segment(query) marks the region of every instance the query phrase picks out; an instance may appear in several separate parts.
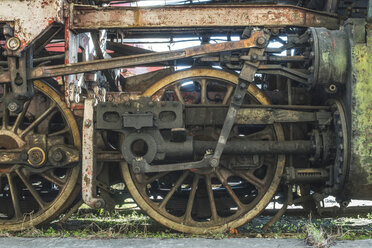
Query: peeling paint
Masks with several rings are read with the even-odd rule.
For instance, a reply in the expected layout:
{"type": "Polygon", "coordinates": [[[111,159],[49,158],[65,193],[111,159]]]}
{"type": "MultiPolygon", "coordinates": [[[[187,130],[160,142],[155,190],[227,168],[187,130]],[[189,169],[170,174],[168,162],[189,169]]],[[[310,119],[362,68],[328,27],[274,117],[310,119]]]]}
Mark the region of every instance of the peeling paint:
{"type": "Polygon", "coordinates": [[[26,47],[34,40],[49,26],[54,22],[63,23],[63,0],[35,0],[31,1],[11,0],[0,0],[0,22],[5,22],[14,25],[14,35],[20,39],[22,43],[20,51],[26,47]]]}
{"type": "Polygon", "coordinates": [[[370,31],[368,44],[356,44],[352,49],[353,76],[352,107],[352,141],[351,151],[353,158],[351,166],[351,176],[352,180],[359,180],[354,182],[357,184],[372,184],[372,72],[371,68],[372,60],[372,50],[371,33],[370,31]]]}

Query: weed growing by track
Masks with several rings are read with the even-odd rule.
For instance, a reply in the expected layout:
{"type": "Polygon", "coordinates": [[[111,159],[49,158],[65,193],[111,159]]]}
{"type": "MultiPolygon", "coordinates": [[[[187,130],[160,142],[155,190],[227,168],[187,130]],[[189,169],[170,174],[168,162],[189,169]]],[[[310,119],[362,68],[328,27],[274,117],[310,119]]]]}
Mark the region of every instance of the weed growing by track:
{"type": "Polygon", "coordinates": [[[257,218],[240,228],[227,230],[227,232],[201,235],[193,235],[181,233],[165,228],[142,213],[138,210],[129,209],[109,212],[104,210],[95,210],[83,208],[71,216],[67,222],[61,224],[57,220],[48,225],[30,229],[20,232],[10,232],[0,231],[0,236],[4,237],[8,236],[25,237],[68,237],[90,239],[101,238],[99,239],[114,238],[161,238],[159,239],[198,237],[218,239],[229,238],[242,238],[246,237],[255,238],[293,238],[304,239],[311,245],[318,247],[328,247],[332,240],[337,239],[344,239],[348,240],[361,239],[372,239],[372,213],[365,217],[332,219],[330,218],[309,220],[308,218],[292,216],[284,216],[270,228],[265,233],[262,229],[266,222],[270,220],[271,216],[262,216],[257,218]]]}

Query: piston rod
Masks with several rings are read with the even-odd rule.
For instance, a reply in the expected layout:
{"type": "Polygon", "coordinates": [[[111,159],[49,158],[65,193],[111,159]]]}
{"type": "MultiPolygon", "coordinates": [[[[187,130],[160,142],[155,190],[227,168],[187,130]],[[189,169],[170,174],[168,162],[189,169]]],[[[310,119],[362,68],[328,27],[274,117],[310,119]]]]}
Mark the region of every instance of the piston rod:
{"type": "MultiPolygon", "coordinates": [[[[241,141],[237,140],[233,140],[227,142],[226,146],[223,152],[225,154],[234,154],[238,155],[247,154],[263,154],[267,153],[280,154],[308,154],[313,152],[314,150],[312,141],[304,140],[282,141],[246,141],[248,140],[241,141]]],[[[216,142],[212,141],[194,141],[193,149],[195,153],[204,155],[205,151],[215,148],[216,142]]]]}

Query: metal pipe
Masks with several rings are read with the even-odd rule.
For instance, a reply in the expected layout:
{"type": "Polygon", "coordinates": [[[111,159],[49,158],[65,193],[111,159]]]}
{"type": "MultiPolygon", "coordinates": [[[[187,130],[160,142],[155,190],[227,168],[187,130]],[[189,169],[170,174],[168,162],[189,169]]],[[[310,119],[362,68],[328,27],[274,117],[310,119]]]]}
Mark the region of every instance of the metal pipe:
{"type": "MultiPolygon", "coordinates": [[[[226,154],[234,154],[238,155],[249,154],[265,154],[269,153],[274,154],[308,154],[313,152],[314,150],[312,142],[307,140],[280,141],[264,141],[242,140],[233,140],[227,142],[226,146],[223,153],[226,154]]],[[[194,141],[193,149],[195,153],[200,154],[204,154],[207,150],[216,148],[216,141],[194,141]]]]}

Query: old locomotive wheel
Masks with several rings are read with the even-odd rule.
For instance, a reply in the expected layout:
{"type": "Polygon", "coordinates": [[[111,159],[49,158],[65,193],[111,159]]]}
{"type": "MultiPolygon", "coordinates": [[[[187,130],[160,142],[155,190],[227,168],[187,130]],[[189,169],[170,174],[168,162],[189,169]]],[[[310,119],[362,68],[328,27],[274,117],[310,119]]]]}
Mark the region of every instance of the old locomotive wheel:
{"type": "MultiPolygon", "coordinates": [[[[223,155],[220,165],[216,170],[206,169],[156,173],[149,173],[135,174],[131,166],[126,163],[122,163],[122,172],[127,188],[136,202],[147,214],[158,222],[168,227],[182,232],[199,234],[204,233],[224,231],[230,228],[235,228],[242,225],[256,216],[266,207],[274,195],[278,187],[285,163],[285,155],[268,155],[232,156],[223,155]],[[263,161],[258,166],[245,168],[238,166],[251,162],[253,156],[253,161],[263,161]]],[[[219,70],[209,69],[191,69],[172,74],[157,82],[143,94],[147,96],[152,96],[153,100],[177,100],[187,104],[228,104],[234,87],[239,79],[236,75],[219,70]]],[[[279,125],[235,127],[230,138],[236,138],[243,135],[253,140],[284,140],[283,128],[279,125]]],[[[216,140],[219,134],[220,127],[203,127],[189,126],[185,127],[195,139],[204,140],[216,140]]],[[[268,100],[261,91],[254,85],[249,85],[246,104],[269,104],[268,100]]]]}
{"type": "MultiPolygon", "coordinates": [[[[0,104],[1,107],[0,149],[7,151],[19,150],[25,151],[22,156],[27,159],[28,164],[0,164],[0,229],[13,230],[21,230],[50,221],[56,217],[71,204],[77,195],[78,191],[77,183],[79,174],[79,167],[72,163],[68,166],[54,167],[50,166],[47,153],[42,147],[42,140],[47,139],[49,143],[62,144],[76,150],[80,149],[80,134],[74,117],[60,97],[49,85],[41,81],[34,81],[35,95],[31,100],[26,102],[21,113],[17,115],[11,114],[5,106],[0,104]]],[[[2,85],[0,94],[6,95],[8,90],[6,85],[2,85]]],[[[57,152],[55,159],[59,160],[57,152]]]]}

